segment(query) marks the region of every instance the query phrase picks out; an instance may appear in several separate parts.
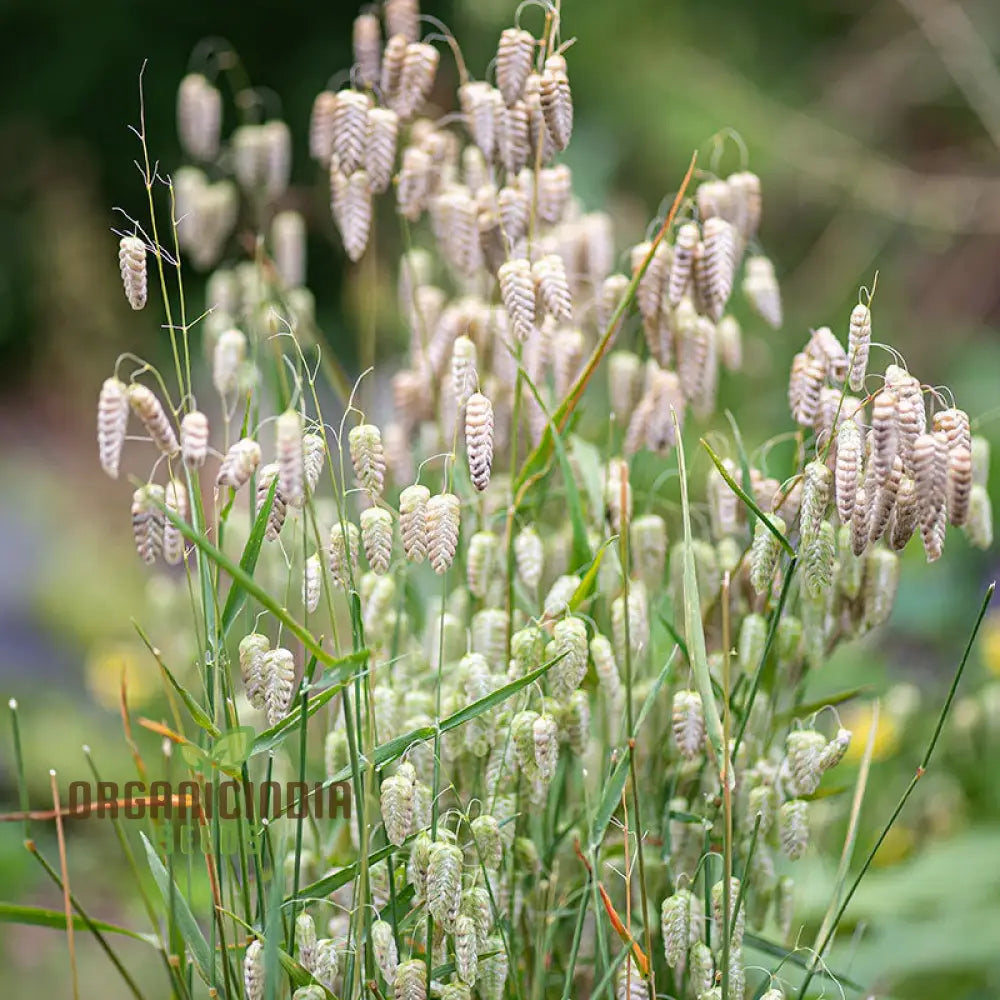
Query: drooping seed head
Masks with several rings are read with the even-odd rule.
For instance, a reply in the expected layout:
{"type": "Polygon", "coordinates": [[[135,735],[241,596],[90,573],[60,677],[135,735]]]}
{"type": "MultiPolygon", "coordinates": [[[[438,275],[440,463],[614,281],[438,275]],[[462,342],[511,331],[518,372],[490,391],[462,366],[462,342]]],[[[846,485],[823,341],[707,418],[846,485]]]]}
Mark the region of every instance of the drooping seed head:
{"type": "Polygon", "coordinates": [[[357,526],[350,522],[338,522],[331,527],[329,542],[329,565],[333,582],[339,586],[350,587],[352,578],[357,578],[358,556],[360,544],[360,532],[357,526]]]}
{"type": "Polygon", "coordinates": [[[783,322],[783,311],[780,290],[771,261],[767,257],[756,255],[747,258],[742,288],[742,292],[752,309],[774,329],[780,329],[783,322]]]}
{"type": "MultiPolygon", "coordinates": [[[[178,527],[168,518],[164,516],[163,539],[163,555],[166,562],[171,565],[178,565],[183,560],[185,541],[184,536],[178,527]]],[[[188,497],[186,487],[179,480],[171,478],[164,491],[164,502],[167,509],[181,519],[186,521],[188,516],[188,497]]]]}
{"type": "Polygon", "coordinates": [[[181,81],[178,90],[176,111],[179,139],[184,152],[194,160],[205,161],[214,159],[218,155],[222,114],[222,99],[219,90],[200,73],[189,73],[181,81]]]}
{"type": "Polygon", "coordinates": [[[778,813],[778,835],[782,851],[789,860],[797,860],[804,855],[809,839],[808,818],[808,805],[803,799],[792,799],[781,806],[778,813]]]}
{"type": "Polygon", "coordinates": [[[180,438],[182,458],[185,464],[190,468],[201,468],[207,458],[209,431],[208,419],[204,413],[193,409],[185,415],[181,422],[181,434],[180,438]]]}
{"type": "MultiPolygon", "coordinates": [[[[767,593],[771,587],[780,552],[780,543],[777,537],[763,524],[758,520],[755,524],[750,560],[750,577],[751,585],[758,594],[767,593]]],[[[784,534],[786,529],[785,521],[776,514],[766,515],[770,523],[779,533],[784,534]]]]}
{"type": "Polygon", "coordinates": [[[678,228],[675,238],[673,262],[667,287],[667,298],[671,306],[677,306],[684,296],[692,277],[695,251],[701,235],[696,223],[688,222],[678,228]]]}
{"type": "Polygon", "coordinates": [[[393,524],[390,511],[379,507],[372,507],[362,511],[360,518],[360,528],[362,541],[368,562],[373,572],[382,575],[388,571],[392,554],[393,524]]]}
{"type": "Polygon", "coordinates": [[[121,454],[126,434],[129,408],[129,398],[125,384],[115,377],[104,380],[99,397],[98,410],[98,440],[100,464],[105,472],[113,479],[118,479],[121,454]]]}
{"type": "Polygon", "coordinates": [[[136,236],[123,236],[120,241],[119,255],[121,275],[126,297],[133,310],[140,310],[146,305],[147,295],[146,247],[143,240],[136,236]]]}
{"type": "Polygon", "coordinates": [[[705,734],[705,722],[702,699],[696,690],[680,690],[675,693],[672,704],[672,731],[677,748],[685,759],[695,760],[703,753],[705,734]]]}
{"type": "Polygon", "coordinates": [[[480,392],[475,392],[469,398],[466,406],[465,423],[466,446],[470,477],[475,488],[481,492],[489,485],[493,461],[494,437],[494,419],[492,402],[480,392]]]}
{"type": "Polygon", "coordinates": [[[439,574],[445,573],[453,561],[457,547],[460,528],[461,509],[458,497],[450,493],[442,493],[431,497],[426,506],[425,519],[427,534],[429,560],[434,571],[439,574]]]}
{"type": "Polygon", "coordinates": [[[163,551],[164,515],[160,505],[165,502],[165,492],[163,487],[156,484],[148,484],[134,491],[131,511],[135,545],[140,558],[148,565],[152,564],[163,551]]]}
{"type": "Polygon", "coordinates": [[[246,358],[247,338],[240,330],[233,328],[223,332],[216,342],[213,354],[213,383],[217,391],[225,397],[237,388],[239,372],[246,358]]]}
{"type": "Polygon", "coordinates": [[[128,398],[132,409],[141,420],[154,443],[162,452],[170,457],[176,456],[181,450],[172,425],[158,397],[147,387],[139,383],[134,383],[128,387],[128,398]]]}
{"type": "Polygon", "coordinates": [[[259,465],[261,458],[260,446],[252,438],[242,438],[231,446],[220,467],[216,482],[217,486],[228,486],[239,490],[250,478],[259,465]]]}
{"type": "Polygon", "coordinates": [[[386,465],[380,429],[374,424],[362,423],[351,429],[348,436],[350,456],[358,484],[375,496],[380,496],[383,490],[386,465]]]}
{"type": "Polygon", "coordinates": [[[261,662],[261,673],[264,690],[264,700],[268,725],[270,727],[277,725],[288,713],[292,695],[295,676],[294,655],[288,650],[280,647],[264,653],[261,662]]]}
{"type": "Polygon", "coordinates": [[[880,548],[871,549],[866,558],[865,581],[862,596],[863,620],[866,628],[873,628],[882,624],[888,619],[894,605],[898,585],[900,565],[898,556],[893,552],[880,548]]]}

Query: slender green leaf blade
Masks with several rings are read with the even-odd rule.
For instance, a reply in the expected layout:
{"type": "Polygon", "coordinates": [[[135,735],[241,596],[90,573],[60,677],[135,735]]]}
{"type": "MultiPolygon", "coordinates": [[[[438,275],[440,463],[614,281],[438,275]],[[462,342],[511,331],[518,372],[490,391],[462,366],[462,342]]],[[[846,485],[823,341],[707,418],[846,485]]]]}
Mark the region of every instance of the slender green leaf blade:
{"type": "MultiPolygon", "coordinates": [[[[277,478],[270,485],[267,496],[255,518],[253,526],[240,560],[240,567],[252,578],[263,544],[267,525],[277,486],[277,478]]],[[[222,614],[222,635],[227,635],[247,599],[247,590],[234,579],[230,588],[222,614]]]]}
{"type": "MultiPolygon", "coordinates": [[[[66,931],[66,914],[62,912],[39,907],[10,903],[0,902],[0,923],[10,923],[48,928],[62,931],[66,931]]],[[[90,925],[80,914],[74,914],[72,920],[74,929],[84,931],[95,929],[101,932],[122,935],[160,948],[160,941],[152,935],[145,934],[114,924],[91,918],[90,925]]]]}

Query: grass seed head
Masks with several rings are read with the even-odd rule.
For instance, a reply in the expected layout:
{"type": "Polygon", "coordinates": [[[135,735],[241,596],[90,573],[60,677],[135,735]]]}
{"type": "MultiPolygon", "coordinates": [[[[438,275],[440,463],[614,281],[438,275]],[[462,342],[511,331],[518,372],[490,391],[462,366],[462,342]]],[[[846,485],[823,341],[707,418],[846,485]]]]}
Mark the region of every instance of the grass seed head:
{"type": "Polygon", "coordinates": [[[280,647],[264,653],[261,663],[261,673],[264,690],[264,700],[268,726],[272,727],[276,725],[288,714],[295,677],[294,655],[288,650],[280,647]]]}
{"type": "Polygon", "coordinates": [[[148,484],[134,491],[132,505],[132,520],[135,545],[140,558],[148,565],[152,564],[163,551],[164,527],[165,519],[160,505],[165,502],[165,492],[163,487],[156,484],[148,484]]]}
{"type": "Polygon", "coordinates": [[[128,387],[128,398],[132,409],[140,419],[155,444],[161,452],[170,457],[176,456],[181,450],[172,425],[158,397],[147,387],[139,383],[134,383],[128,387]]]}
{"type": "Polygon", "coordinates": [[[200,73],[189,73],[182,80],[179,86],[177,98],[177,116],[178,136],[184,152],[193,159],[199,161],[211,161],[218,155],[222,117],[222,100],[220,92],[200,73]]]}
{"type": "Polygon", "coordinates": [[[101,467],[113,480],[118,478],[121,455],[126,435],[129,409],[129,395],[125,384],[117,378],[107,378],[102,385],[98,403],[98,448],[101,467]]]}
{"type": "Polygon", "coordinates": [[[259,465],[261,458],[261,452],[259,444],[251,438],[243,438],[232,445],[224,458],[219,470],[216,481],[217,486],[228,486],[238,490],[248,481],[259,465]]]}
{"type": "Polygon", "coordinates": [[[147,299],[147,281],[146,248],[144,241],[136,236],[123,236],[120,241],[119,255],[121,275],[126,297],[133,310],[140,310],[145,306],[147,299]]]}
{"type": "Polygon", "coordinates": [[[379,507],[372,507],[362,511],[360,518],[360,533],[366,556],[373,573],[380,575],[388,572],[391,561],[393,536],[393,521],[389,511],[379,507]]]}
{"type": "Polygon", "coordinates": [[[797,860],[803,856],[808,845],[809,836],[808,819],[808,805],[803,799],[792,799],[782,805],[778,812],[778,834],[782,852],[792,861],[797,860]]]}
{"type": "MultiPolygon", "coordinates": [[[[185,540],[180,530],[168,519],[164,517],[163,536],[163,555],[166,562],[171,565],[177,565],[183,560],[185,540]]],[[[187,490],[183,483],[175,479],[171,479],[166,486],[164,493],[164,501],[166,508],[182,520],[187,520],[189,510],[187,490]]]]}

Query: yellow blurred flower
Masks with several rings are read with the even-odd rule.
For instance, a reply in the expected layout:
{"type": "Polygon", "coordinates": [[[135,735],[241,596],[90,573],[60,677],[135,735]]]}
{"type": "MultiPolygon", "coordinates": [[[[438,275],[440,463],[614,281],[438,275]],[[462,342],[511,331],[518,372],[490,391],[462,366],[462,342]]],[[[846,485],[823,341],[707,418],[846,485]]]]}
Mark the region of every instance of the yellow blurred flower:
{"type": "Polygon", "coordinates": [[[87,687],[95,701],[106,709],[117,710],[120,704],[120,695],[123,671],[125,675],[129,705],[134,705],[148,701],[156,691],[157,675],[149,669],[148,655],[142,647],[125,643],[105,643],[92,646],[85,664],[85,678],[87,687]]]}
{"type": "Polygon", "coordinates": [[[994,675],[1000,677],[1000,613],[994,613],[987,618],[983,626],[980,644],[983,660],[988,670],[994,675]]]}
{"type": "Polygon", "coordinates": [[[913,833],[908,827],[896,825],[889,831],[874,857],[873,864],[878,867],[888,867],[904,860],[911,854],[915,845],[915,837],[913,833]]]}
{"type": "MultiPolygon", "coordinates": [[[[874,714],[870,703],[864,703],[850,708],[842,714],[843,724],[854,734],[844,760],[857,764],[863,758],[873,721],[874,714]]],[[[887,759],[895,753],[899,745],[900,729],[899,724],[884,707],[880,710],[878,725],[874,740],[872,759],[876,761],[887,759]]]]}

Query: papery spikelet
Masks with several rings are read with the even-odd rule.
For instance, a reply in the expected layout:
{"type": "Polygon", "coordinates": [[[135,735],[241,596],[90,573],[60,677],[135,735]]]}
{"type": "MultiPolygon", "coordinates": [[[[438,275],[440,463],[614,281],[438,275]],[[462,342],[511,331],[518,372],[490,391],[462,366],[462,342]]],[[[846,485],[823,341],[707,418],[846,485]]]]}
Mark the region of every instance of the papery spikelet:
{"type": "Polygon", "coordinates": [[[380,77],[382,44],[380,23],[376,13],[362,13],[356,17],[353,24],[352,39],[353,56],[360,81],[364,86],[369,87],[379,83],[380,77]]]}
{"type": "Polygon", "coordinates": [[[249,479],[259,465],[261,457],[261,451],[257,442],[250,438],[243,438],[232,445],[226,455],[220,467],[216,482],[217,486],[229,486],[235,489],[241,488],[249,479]]]}
{"type": "Polygon", "coordinates": [[[796,860],[802,857],[808,844],[809,835],[808,822],[808,805],[803,799],[792,799],[781,806],[778,813],[778,834],[782,852],[791,860],[796,860]]]}
{"type": "Polygon", "coordinates": [[[425,516],[429,560],[434,571],[439,574],[445,573],[453,561],[457,546],[460,527],[460,503],[458,497],[450,493],[441,493],[430,498],[426,505],[425,516]]]}
{"type": "Polygon", "coordinates": [[[463,856],[461,851],[456,845],[438,841],[431,846],[427,874],[427,902],[428,912],[447,930],[453,929],[458,915],[461,897],[463,856]]]}
{"type": "Polygon", "coordinates": [[[695,260],[695,278],[699,294],[706,306],[708,316],[715,321],[721,318],[731,293],[736,270],[738,249],[736,232],[730,223],[720,217],[712,217],[705,221],[703,227],[703,252],[695,260]]]}
{"type": "Polygon", "coordinates": [[[572,321],[572,299],[563,259],[557,254],[548,254],[536,261],[531,270],[541,299],[547,312],[558,322],[568,323],[572,321]]]}
{"type": "MultiPolygon", "coordinates": [[[[781,548],[778,538],[763,524],[758,520],[755,524],[750,560],[750,577],[751,585],[758,594],[767,593],[771,587],[781,548]]],[[[779,533],[784,534],[786,529],[785,521],[776,514],[766,515],[770,523],[779,533]]]]}
{"type": "Polygon", "coordinates": [[[783,312],[780,291],[775,275],[773,264],[766,256],[751,256],[747,259],[742,287],[743,294],[753,310],[774,329],[779,329],[783,322],[783,312]]]}
{"type": "Polygon", "coordinates": [[[245,335],[237,329],[229,329],[222,333],[216,343],[213,354],[213,383],[217,391],[224,396],[230,393],[237,388],[239,371],[246,358],[247,341],[245,335]]]}
{"type": "Polygon", "coordinates": [[[532,728],[534,761],[540,778],[546,782],[550,781],[555,773],[558,757],[558,724],[553,716],[547,713],[541,715],[534,720],[532,728]]]}
{"type": "Polygon", "coordinates": [[[331,527],[329,542],[329,566],[334,583],[345,587],[350,585],[351,577],[357,574],[358,553],[360,545],[360,532],[357,526],[349,522],[337,522],[331,527]]]}
{"type": "MultiPolygon", "coordinates": [[[[492,160],[496,145],[497,137],[496,133],[498,106],[496,102],[502,101],[499,93],[485,81],[468,81],[459,87],[458,98],[468,132],[485,160],[492,160]]],[[[472,190],[477,186],[467,181],[468,185],[472,190]]]]}
{"type": "Polygon", "coordinates": [[[897,393],[888,385],[874,397],[872,412],[872,451],[870,459],[873,474],[877,482],[884,482],[889,476],[897,450],[897,430],[896,425],[897,393]]]}
{"type": "Polygon", "coordinates": [[[945,507],[947,496],[948,451],[946,434],[940,430],[934,433],[919,435],[913,445],[912,460],[913,476],[917,497],[919,524],[928,561],[932,561],[940,556],[941,552],[938,523],[945,507]]]}
{"type": "Polygon", "coordinates": [[[553,368],[555,397],[560,400],[567,396],[582,368],[586,346],[583,334],[578,328],[564,328],[557,331],[553,345],[553,368]]]}
{"type": "Polygon", "coordinates": [[[209,432],[208,420],[204,413],[196,410],[192,410],[184,416],[181,422],[181,433],[180,438],[182,458],[185,465],[191,468],[200,468],[204,463],[207,456],[209,432]]]}
{"type": "Polygon", "coordinates": [[[699,940],[692,947],[690,952],[688,978],[693,996],[700,1000],[710,991],[715,980],[715,973],[714,962],[711,950],[704,942],[699,940]]]}
{"type": "Polygon", "coordinates": [[[586,626],[582,620],[572,615],[556,623],[553,628],[553,638],[546,652],[546,659],[561,658],[550,670],[548,676],[551,694],[557,701],[565,702],[582,681],[587,669],[588,651],[586,626]]]}
{"type": "Polygon", "coordinates": [[[473,615],[471,623],[471,644],[474,652],[482,654],[494,669],[500,669],[505,661],[507,646],[507,631],[508,621],[506,612],[498,608],[484,608],[473,615]]]}
{"type": "Polygon", "coordinates": [[[537,588],[541,579],[544,565],[544,549],[541,539],[533,526],[527,526],[516,535],[514,542],[514,551],[516,568],[520,578],[529,591],[534,592],[537,588]]]}
{"type": "MultiPolygon", "coordinates": [[[[475,921],[472,917],[460,914],[455,923],[454,937],[455,967],[456,973],[463,985],[475,985],[478,970],[477,955],[477,930],[475,921]]],[[[467,988],[462,995],[463,999],[470,996],[467,988]]],[[[451,994],[453,1000],[459,1000],[459,994],[451,994]]],[[[444,997],[444,988],[441,995],[444,997]]]]}
{"type": "Polygon", "coordinates": [[[667,964],[672,968],[683,968],[693,934],[692,918],[697,916],[699,911],[692,893],[686,889],[679,889],[671,896],[665,898],[661,906],[661,931],[667,964]]]}
{"type": "Polygon", "coordinates": [[[882,482],[876,485],[874,481],[874,468],[871,464],[868,470],[871,474],[871,479],[866,478],[866,497],[868,488],[874,491],[870,499],[869,526],[869,541],[877,541],[885,532],[896,505],[903,479],[903,461],[897,454],[892,462],[889,474],[882,482]]]}
{"type": "Polygon", "coordinates": [[[394,106],[398,97],[403,62],[406,52],[407,45],[410,40],[417,41],[416,37],[409,39],[401,33],[394,33],[389,29],[388,38],[382,56],[380,78],[380,89],[384,99],[390,106],[394,106]]]}
{"type": "Polygon", "coordinates": [[[964,529],[969,540],[975,547],[985,550],[991,548],[993,541],[993,520],[992,509],[989,495],[985,485],[977,483],[973,485],[970,495],[968,517],[965,524],[964,529]]]}
{"type": "Polygon", "coordinates": [[[295,919],[295,946],[299,963],[308,970],[312,970],[315,965],[316,957],[317,937],[315,923],[312,916],[307,913],[300,913],[295,919]]]}
{"type": "Polygon", "coordinates": [[[730,190],[733,204],[731,220],[737,228],[744,243],[753,239],[757,234],[762,212],[762,202],[761,183],[758,175],[748,170],[745,170],[729,175],[726,182],[730,190]]]}
{"type": "Polygon", "coordinates": [[[451,369],[452,385],[458,407],[464,406],[476,388],[478,380],[477,367],[477,350],[474,342],[468,336],[460,335],[454,342],[452,349],[451,369]]]}
{"type": "Polygon", "coordinates": [[[888,619],[894,605],[899,579],[899,558],[895,553],[881,548],[872,549],[866,558],[865,580],[862,598],[863,621],[867,628],[873,628],[882,624],[888,619]]]}
{"type": "Polygon", "coordinates": [[[469,398],[466,406],[465,423],[466,446],[470,477],[475,488],[480,492],[486,489],[489,484],[493,460],[494,430],[493,407],[489,399],[481,393],[475,392],[469,398]]]}
{"type": "Polygon", "coordinates": [[[165,502],[165,492],[162,486],[155,484],[148,484],[134,491],[131,511],[135,546],[140,557],[147,565],[152,564],[163,551],[164,535],[164,515],[160,505],[165,502]]]}
{"type": "Polygon", "coordinates": [[[618,966],[615,983],[615,1000],[649,1000],[649,987],[634,964],[632,955],[628,954],[624,962],[618,966]]]}
{"type": "Polygon", "coordinates": [[[629,465],[624,459],[613,459],[608,463],[605,487],[605,512],[613,531],[621,533],[631,520],[632,510],[632,492],[629,480],[629,465]]]}
{"type": "Polygon", "coordinates": [[[365,146],[368,129],[368,113],[372,102],[366,94],[346,88],[338,93],[336,107],[333,118],[331,154],[337,158],[339,170],[348,178],[364,163],[365,146]]]}
{"type": "Polygon", "coordinates": [[[947,474],[946,481],[948,519],[950,524],[961,527],[968,521],[970,498],[973,483],[972,453],[969,448],[959,444],[947,451],[947,474]]]}
{"type": "Polygon", "coordinates": [[[853,309],[850,316],[848,346],[849,368],[848,381],[851,389],[857,392],[863,389],[867,367],[872,333],[871,312],[869,306],[859,303],[853,309]]]}
{"type": "Polygon", "coordinates": [[[695,690],[680,690],[675,693],[672,702],[672,730],[675,742],[681,754],[685,759],[692,760],[696,759],[702,754],[705,736],[705,721],[701,696],[695,690]]]}
{"type": "Polygon", "coordinates": [[[309,125],[309,152],[311,158],[324,166],[328,166],[333,149],[334,123],[339,102],[337,94],[324,90],[317,95],[312,106],[309,125]]]}
{"type": "Polygon", "coordinates": [[[426,102],[433,88],[439,62],[439,53],[432,45],[419,42],[410,42],[407,46],[403,58],[395,104],[395,108],[401,119],[411,118],[426,102]]]}
{"type": "Polygon", "coordinates": [[[398,963],[398,954],[393,927],[389,922],[380,919],[373,922],[370,929],[373,953],[376,965],[384,980],[389,984],[393,984],[398,963]]]}
{"type": "Polygon", "coordinates": [[[529,32],[515,28],[508,28],[501,33],[496,58],[496,70],[497,84],[506,105],[510,107],[521,97],[528,74],[531,70],[534,53],[535,39],[529,32]]]}
{"type": "Polygon", "coordinates": [[[503,234],[512,245],[526,234],[531,205],[526,191],[515,184],[510,184],[501,188],[498,193],[498,210],[503,234]]]}
{"type": "Polygon", "coordinates": [[[528,626],[514,632],[511,637],[510,646],[511,655],[508,670],[508,675],[512,680],[523,676],[540,666],[545,649],[545,642],[544,635],[540,629],[535,626],[528,626]]]}
{"type": "Polygon", "coordinates": [[[98,406],[98,441],[100,462],[103,470],[113,479],[118,479],[121,454],[126,434],[129,408],[129,398],[125,384],[116,378],[108,378],[102,385],[98,406]]]}
{"type": "Polygon", "coordinates": [[[417,146],[409,146],[403,150],[401,167],[397,180],[397,197],[400,213],[411,222],[417,221],[425,208],[430,186],[432,165],[429,155],[417,146]]]}
{"type": "Polygon", "coordinates": [[[851,731],[841,727],[834,739],[830,740],[822,752],[819,761],[821,769],[825,772],[836,766],[843,760],[850,745],[852,737],[851,731]]]}
{"type": "Polygon", "coordinates": [[[529,261],[523,258],[514,258],[503,264],[498,271],[498,277],[502,299],[513,331],[516,337],[523,342],[531,336],[535,321],[535,296],[531,265],[529,261]]]}
{"type": "Polygon", "coordinates": [[[383,779],[380,791],[380,807],[388,841],[397,846],[401,846],[411,831],[413,815],[413,800],[414,780],[406,775],[396,774],[383,779]]]}
{"type": "Polygon", "coordinates": [[[239,646],[239,660],[244,689],[248,700],[254,708],[264,708],[264,686],[263,657],[270,649],[270,642],[266,636],[258,633],[251,633],[241,640],[239,646]]]}
{"type": "Polygon", "coordinates": [[[904,383],[896,387],[898,397],[896,418],[898,453],[903,462],[904,468],[910,468],[912,464],[912,452],[917,439],[926,429],[926,415],[919,382],[915,379],[908,378],[904,383]]]}
{"type": "Polygon", "coordinates": [[[590,652],[598,678],[609,704],[610,710],[614,713],[619,703],[621,695],[621,682],[618,668],[611,643],[604,635],[596,634],[590,643],[590,652]]]}
{"type": "Polygon", "coordinates": [[[565,58],[559,54],[555,54],[546,59],[540,82],[540,99],[546,128],[558,150],[564,150],[570,141],[573,125],[573,103],[568,78],[565,58]]]}
{"type": "Polygon", "coordinates": [[[761,784],[749,789],[747,805],[749,817],[760,817],[760,832],[765,835],[773,824],[777,805],[775,789],[771,785],[761,784]]]}
{"type": "Polygon", "coordinates": [[[794,357],[790,376],[788,398],[793,419],[802,426],[810,427],[815,423],[819,410],[823,386],[826,375],[826,365],[824,361],[801,352],[794,357]]]}
{"type": "Polygon", "coordinates": [[[322,566],[320,558],[317,554],[313,554],[305,562],[303,577],[303,603],[309,613],[315,612],[318,606],[321,590],[322,566]]]}
{"type": "Polygon", "coordinates": [[[852,518],[849,526],[850,544],[850,550],[855,557],[861,556],[867,547],[869,539],[870,510],[867,497],[867,490],[863,487],[859,487],[856,494],[854,508],[852,512],[852,518]]]}
{"type": "Polygon", "coordinates": [[[394,1000],[427,1000],[427,971],[426,962],[421,959],[412,959],[401,963],[397,967],[393,983],[393,994],[394,1000]]]}
{"type": "Polygon", "coordinates": [[[631,550],[636,570],[647,589],[654,590],[661,584],[666,566],[667,544],[667,532],[666,523],[659,514],[646,514],[636,518],[631,524],[630,533],[631,550]]]}
{"type": "Polygon", "coordinates": [[[497,572],[501,570],[501,554],[499,538],[493,531],[477,531],[469,540],[466,562],[466,582],[470,593],[480,599],[485,599],[497,572]]]}
{"type": "Polygon", "coordinates": [[[833,473],[827,466],[818,460],[814,460],[806,465],[802,482],[802,498],[800,510],[800,534],[807,546],[812,538],[816,536],[825,517],[833,489],[833,473]]]}
{"type": "Polygon", "coordinates": [[[263,1000],[265,987],[265,974],[262,942],[258,939],[254,939],[247,946],[244,958],[243,969],[245,991],[247,1000],[263,1000]]]}
{"type": "Polygon", "coordinates": [[[300,507],[305,497],[304,465],[302,436],[302,417],[296,410],[287,410],[278,417],[276,424],[276,461],[278,468],[278,491],[285,503],[300,507]]]}
{"type": "Polygon", "coordinates": [[[304,285],[306,274],[306,230],[305,221],[300,212],[287,210],[276,214],[271,224],[271,245],[274,264],[280,278],[286,287],[291,288],[304,285]]]}
{"type": "Polygon", "coordinates": [[[861,480],[861,430],[853,420],[845,420],[841,425],[837,435],[835,471],[835,488],[837,509],[842,524],[850,523],[857,493],[861,480]]]}
{"type": "Polygon", "coordinates": [[[494,936],[487,939],[484,943],[482,951],[491,957],[480,959],[477,989],[483,1000],[500,1000],[504,995],[508,972],[508,960],[503,937],[494,936]]]}
{"type": "Polygon", "coordinates": [[[637,355],[629,351],[614,351],[609,355],[607,364],[609,393],[611,408],[616,420],[625,425],[635,409],[642,391],[642,365],[637,355]]]}
{"type": "Polygon", "coordinates": [[[386,465],[381,433],[377,425],[361,423],[350,430],[348,437],[350,456],[358,483],[376,497],[382,494],[386,465]]]}
{"type": "MultiPolygon", "coordinates": [[[[163,538],[163,555],[166,562],[171,565],[176,565],[183,559],[185,540],[180,530],[168,519],[164,517],[163,538]]],[[[187,520],[188,514],[188,500],[187,491],[183,483],[175,479],[171,479],[166,486],[164,493],[164,502],[167,509],[182,520],[187,520]]]]}
{"type": "Polygon", "coordinates": [[[133,383],[128,388],[128,398],[132,409],[141,420],[154,443],[163,453],[171,457],[177,455],[180,449],[175,432],[163,407],[156,395],[147,387],[139,383],[133,383]]]}
{"type": "Polygon", "coordinates": [[[667,288],[667,297],[671,306],[676,306],[685,294],[692,276],[695,252],[700,236],[697,223],[685,223],[678,228],[674,244],[674,255],[667,288]]]}
{"type": "Polygon", "coordinates": [[[189,73],[182,80],[179,86],[177,98],[177,112],[178,134],[184,152],[195,160],[204,161],[214,159],[218,153],[222,115],[222,101],[220,92],[201,73],[189,73]]]}
{"type": "Polygon", "coordinates": [[[716,326],[716,340],[719,357],[724,367],[731,372],[736,372],[740,370],[743,362],[742,331],[738,321],[732,315],[724,315],[716,326]]]}
{"type": "Polygon", "coordinates": [[[805,544],[803,555],[805,586],[811,596],[818,597],[829,588],[832,582],[836,550],[836,541],[834,528],[830,522],[825,520],[820,523],[818,530],[808,538],[805,544]]]}
{"type": "MultiPolygon", "coordinates": [[[[740,892],[740,879],[733,877],[729,881],[729,930],[731,937],[731,947],[737,949],[741,948],[745,925],[745,906],[741,906],[737,914],[736,907],[740,892]]],[[[713,922],[712,934],[714,941],[720,941],[724,938],[723,917],[725,907],[724,882],[720,881],[714,884],[711,891],[712,916],[713,922]]]]}
{"type": "Polygon", "coordinates": [[[488,870],[494,871],[499,869],[503,858],[503,843],[499,825],[494,815],[484,814],[473,820],[470,826],[479,859],[488,870]]]}
{"type": "Polygon", "coordinates": [[[146,246],[141,238],[134,236],[123,236],[120,241],[119,255],[121,275],[126,297],[133,310],[141,310],[146,304],[147,294],[146,246]]]}
{"type": "Polygon", "coordinates": [[[581,688],[574,692],[560,716],[560,722],[563,732],[572,752],[581,758],[586,752],[591,733],[591,718],[590,699],[588,693],[581,688]]]}
{"type": "Polygon", "coordinates": [[[826,740],[819,732],[809,729],[791,731],[786,738],[786,758],[791,782],[797,794],[811,795],[818,787],[822,772],[820,764],[820,758],[826,746],[826,740]]]}
{"type": "MultiPolygon", "coordinates": [[[[742,508],[740,500],[715,466],[709,470],[707,486],[708,503],[713,535],[717,540],[736,533],[739,528],[739,520],[742,508]]],[[[738,478],[739,472],[734,462],[727,459],[722,462],[730,476],[734,479],[738,478]]]]}
{"type": "Polygon", "coordinates": [[[287,715],[290,705],[295,676],[294,655],[288,650],[280,647],[264,653],[261,663],[261,670],[264,689],[264,697],[268,726],[273,727],[287,715]]]}
{"type": "Polygon", "coordinates": [[[645,588],[640,580],[632,580],[629,587],[627,605],[629,615],[625,614],[626,603],[624,594],[612,602],[611,611],[612,627],[616,656],[623,662],[626,657],[626,648],[633,659],[640,656],[649,644],[648,600],[645,588]]]}
{"type": "Polygon", "coordinates": [[[768,625],[767,620],[762,614],[752,613],[745,616],[740,626],[737,649],[738,653],[738,665],[743,672],[750,676],[756,671],[762,660],[767,636],[768,625]]]}
{"type": "Polygon", "coordinates": [[[908,476],[902,476],[895,500],[888,532],[888,542],[891,549],[899,551],[905,547],[917,528],[920,513],[918,496],[914,480],[908,476]]]}
{"type": "Polygon", "coordinates": [[[426,508],[430,497],[430,491],[425,487],[418,484],[405,488],[400,494],[400,528],[404,553],[408,560],[415,563],[422,562],[427,552],[426,508]]]}
{"type": "Polygon", "coordinates": [[[543,612],[547,618],[557,618],[570,610],[569,605],[572,598],[581,584],[581,578],[575,574],[564,574],[556,578],[545,597],[543,604],[543,612]]]}
{"type": "Polygon", "coordinates": [[[969,417],[965,411],[955,408],[935,412],[933,419],[933,430],[945,432],[949,450],[962,446],[972,450],[972,442],[969,417]]]}
{"type": "Polygon", "coordinates": [[[348,177],[338,220],[345,251],[350,259],[355,262],[362,257],[367,246],[372,220],[372,189],[368,174],[365,170],[358,170],[348,177]]]}
{"type": "Polygon", "coordinates": [[[366,556],[373,573],[382,574],[387,572],[391,562],[393,530],[392,516],[388,510],[378,507],[372,507],[361,512],[360,519],[360,528],[362,541],[366,556]]]}
{"type": "Polygon", "coordinates": [[[558,164],[542,168],[537,174],[537,209],[538,217],[547,224],[554,225],[562,220],[572,194],[572,175],[569,167],[565,164],[558,164]]]}

